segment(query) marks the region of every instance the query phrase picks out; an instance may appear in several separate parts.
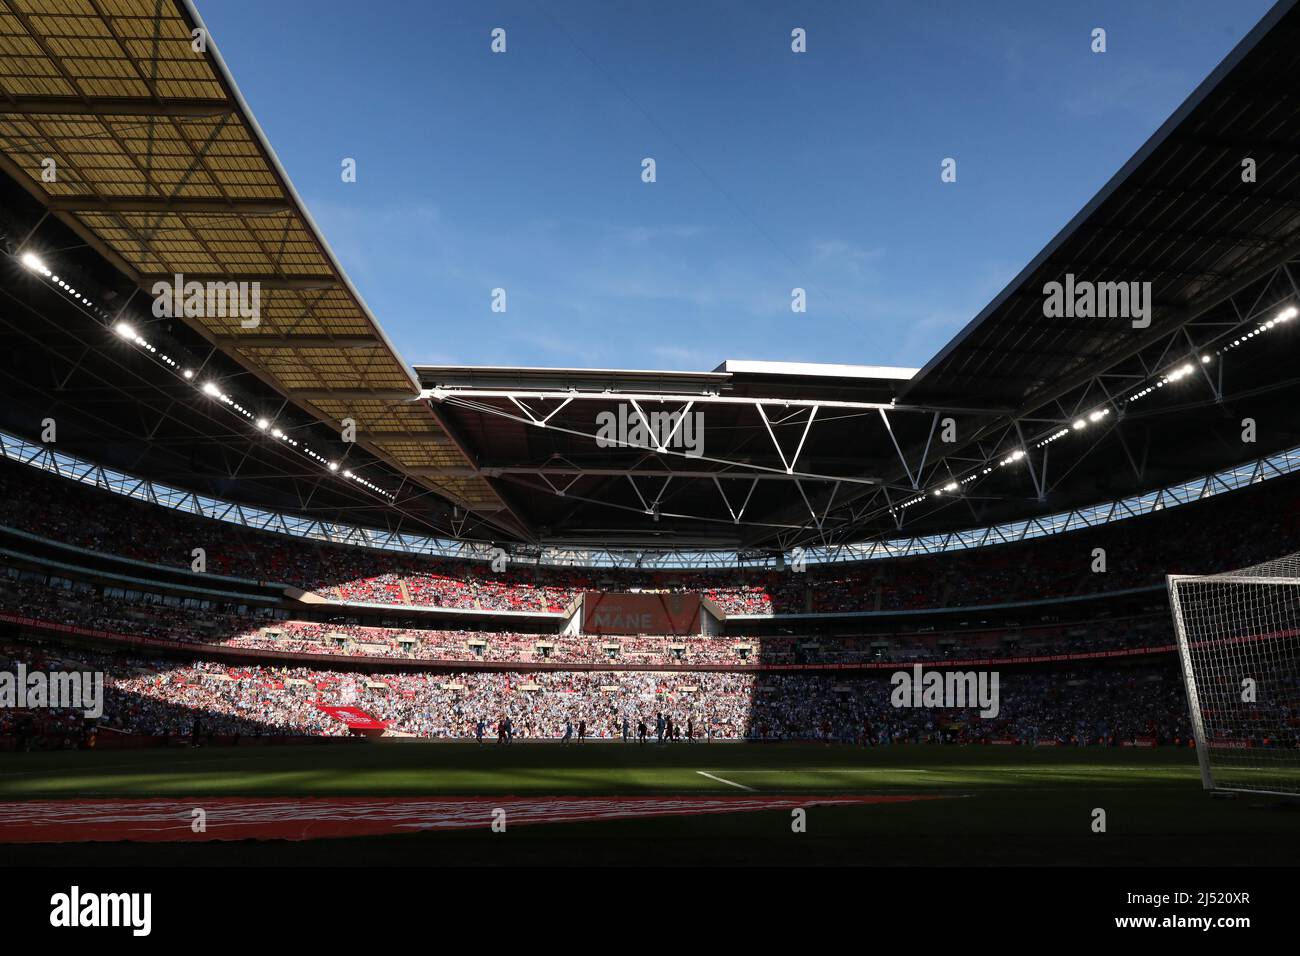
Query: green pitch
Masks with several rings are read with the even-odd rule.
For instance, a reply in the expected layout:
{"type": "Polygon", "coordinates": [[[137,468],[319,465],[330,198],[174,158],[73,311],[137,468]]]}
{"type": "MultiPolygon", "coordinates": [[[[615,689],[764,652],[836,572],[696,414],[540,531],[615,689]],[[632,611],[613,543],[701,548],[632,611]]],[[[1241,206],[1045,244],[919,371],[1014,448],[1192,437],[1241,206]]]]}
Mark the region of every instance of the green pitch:
{"type": "Polygon", "coordinates": [[[124,844],[5,849],[15,862],[198,863],[722,863],[1017,864],[1292,864],[1300,847],[1300,814],[1284,802],[1259,797],[1217,798],[1202,791],[1195,756],[1190,750],[898,746],[886,748],[782,744],[560,745],[551,742],[513,745],[386,741],[330,745],[9,754],[0,756],[0,800],[234,796],[653,795],[809,795],[806,833],[793,833],[788,809],[682,817],[533,825],[496,835],[484,830],[298,842],[248,842],[191,846],[124,844]],[[847,806],[817,806],[811,798],[831,794],[920,795],[944,799],[847,806]],[[1105,811],[1106,832],[1094,832],[1095,810],[1105,811]]]}

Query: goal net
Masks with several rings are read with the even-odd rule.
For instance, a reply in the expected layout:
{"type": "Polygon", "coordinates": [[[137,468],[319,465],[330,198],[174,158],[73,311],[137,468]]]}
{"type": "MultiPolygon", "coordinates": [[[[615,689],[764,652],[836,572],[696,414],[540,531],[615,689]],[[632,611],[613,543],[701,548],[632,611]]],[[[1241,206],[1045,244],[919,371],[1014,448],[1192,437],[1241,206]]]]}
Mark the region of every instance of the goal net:
{"type": "Polygon", "coordinates": [[[1168,579],[1171,605],[1203,783],[1207,789],[1274,793],[1292,795],[1300,793],[1300,553],[1241,570],[1209,576],[1170,575],[1168,579]]]}

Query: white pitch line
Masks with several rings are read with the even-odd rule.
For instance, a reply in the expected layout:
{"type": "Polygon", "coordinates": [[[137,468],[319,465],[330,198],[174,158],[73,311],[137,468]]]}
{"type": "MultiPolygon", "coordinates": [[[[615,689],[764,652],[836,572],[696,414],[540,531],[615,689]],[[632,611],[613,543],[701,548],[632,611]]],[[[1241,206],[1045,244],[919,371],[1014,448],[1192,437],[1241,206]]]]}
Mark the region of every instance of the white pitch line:
{"type": "Polygon", "coordinates": [[[696,773],[711,779],[740,789],[752,792],[757,792],[755,788],[731,781],[707,772],[700,770],[696,773]]]}

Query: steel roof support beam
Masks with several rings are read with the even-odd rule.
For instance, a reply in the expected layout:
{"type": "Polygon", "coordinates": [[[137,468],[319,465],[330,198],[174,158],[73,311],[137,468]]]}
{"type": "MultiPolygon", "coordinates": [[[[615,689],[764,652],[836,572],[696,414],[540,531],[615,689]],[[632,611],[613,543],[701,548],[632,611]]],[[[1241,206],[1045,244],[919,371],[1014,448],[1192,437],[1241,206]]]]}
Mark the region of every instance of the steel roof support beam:
{"type": "Polygon", "coordinates": [[[756,402],[755,407],[785,469],[787,474],[792,475],[799,456],[805,443],[808,434],[818,410],[819,405],[812,405],[799,442],[794,455],[788,460],[775,434],[762,402],[756,402]]]}
{"type": "Polygon", "coordinates": [[[281,349],[310,348],[361,350],[383,348],[382,343],[370,336],[344,335],[337,336],[314,334],[288,335],[264,334],[214,336],[214,340],[219,346],[246,349],[281,349]]]}
{"type": "MultiPolygon", "coordinates": [[[[1020,442],[1020,447],[1025,450],[1024,459],[1028,467],[1033,484],[1039,501],[1045,500],[1045,492],[1043,479],[1034,463],[1034,457],[1024,436],[1020,423],[1018,420],[1015,424],[1015,429],[1020,442]]],[[[958,480],[954,475],[954,481],[958,480]]]]}
{"type": "Polygon", "coordinates": [[[416,396],[409,391],[390,389],[331,389],[309,388],[293,388],[285,390],[289,395],[295,398],[307,401],[318,400],[360,401],[371,400],[402,403],[416,400],[416,396]]]}
{"type": "MultiPolygon", "coordinates": [[[[683,450],[664,448],[657,453],[667,456],[687,459],[699,462],[707,462],[724,466],[750,469],[754,471],[826,482],[840,482],[871,486],[879,483],[876,478],[853,476],[837,476],[791,471],[786,468],[767,467],[745,462],[693,454],[683,450]]],[[[550,424],[544,424],[531,415],[519,416],[504,408],[481,402],[470,401],[465,398],[444,396],[443,400],[454,406],[503,418],[533,427],[549,429],[564,434],[596,441],[597,435],[550,424]]],[[[645,447],[623,442],[620,447],[637,449],[645,447]]],[[[741,400],[746,404],[758,404],[752,400],[741,400]]],[[[609,401],[610,397],[606,396],[604,401],[609,401]]]]}
{"type": "Polygon", "coordinates": [[[712,476],[713,482],[717,489],[733,519],[733,523],[739,524],[759,479],[756,477],[752,479],[749,489],[739,511],[733,509],[717,475],[712,476]]]}
{"type": "Polygon", "coordinates": [[[913,473],[900,446],[894,433],[887,413],[881,407],[879,413],[889,437],[911,486],[914,490],[918,488],[918,476],[913,473]]]}
{"type": "MultiPolygon", "coordinates": [[[[459,399],[479,400],[496,398],[510,400],[559,400],[598,402],[606,404],[622,402],[634,403],[691,402],[704,405],[758,405],[803,408],[866,410],[882,409],[895,412],[918,413],[948,412],[956,414],[971,414],[972,408],[962,407],[806,399],[760,398],[727,396],[708,393],[690,394],[629,391],[597,391],[573,389],[539,390],[535,389],[481,388],[462,386],[439,386],[422,389],[421,397],[434,402],[453,402],[459,399]]],[[[1011,409],[995,408],[980,408],[975,411],[990,414],[1010,413],[1011,409]]]]}
{"type": "Polygon", "coordinates": [[[435,431],[381,430],[360,430],[359,434],[363,435],[368,439],[375,442],[398,441],[417,441],[427,444],[454,447],[454,442],[448,436],[441,432],[435,431]]]}
{"type": "MultiPolygon", "coordinates": [[[[183,282],[220,283],[237,282],[256,283],[262,290],[315,291],[326,291],[338,288],[338,282],[331,276],[291,275],[254,273],[182,273],[183,282]]],[[[159,282],[173,284],[176,279],[175,274],[160,274],[153,273],[139,275],[139,284],[147,289],[159,282]]]]}
{"type": "Polygon", "coordinates": [[[182,196],[160,197],[86,194],[82,195],[55,195],[48,201],[48,208],[53,211],[90,213],[105,211],[113,212],[162,214],[173,213],[187,214],[266,215],[279,214],[293,211],[292,205],[285,199],[229,199],[182,196]]]}
{"type": "MultiPolygon", "coordinates": [[[[782,472],[764,472],[688,469],[680,469],[667,462],[660,469],[632,467],[625,468],[587,467],[572,464],[562,465],[484,465],[477,470],[480,474],[490,477],[508,476],[517,474],[562,476],[575,474],[594,477],[624,477],[665,478],[671,476],[682,479],[728,479],[762,481],[789,481],[791,477],[782,472]]],[[[823,479],[831,482],[837,479],[823,479]]]]}
{"type": "Polygon", "coordinates": [[[0,99],[0,114],[35,115],[151,116],[210,117],[231,113],[236,106],[226,99],[157,99],[150,97],[31,96],[15,94],[0,99]]]}

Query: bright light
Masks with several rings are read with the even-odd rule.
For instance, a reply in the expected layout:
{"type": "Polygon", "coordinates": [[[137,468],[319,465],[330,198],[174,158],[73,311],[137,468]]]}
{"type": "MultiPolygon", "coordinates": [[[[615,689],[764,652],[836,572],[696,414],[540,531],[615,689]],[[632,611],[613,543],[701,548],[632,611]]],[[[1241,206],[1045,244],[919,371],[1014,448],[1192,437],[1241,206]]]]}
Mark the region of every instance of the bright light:
{"type": "Polygon", "coordinates": [[[352,471],[348,470],[344,470],[343,474],[345,478],[350,478],[354,477],[352,471]]]}
{"type": "Polygon", "coordinates": [[[206,394],[212,397],[220,397],[221,395],[220,389],[212,382],[203,383],[202,391],[206,394]]]}
{"type": "Polygon", "coordinates": [[[1208,354],[1201,355],[1201,364],[1208,364],[1212,361],[1212,357],[1208,354]]]}
{"type": "Polygon", "coordinates": [[[283,439],[285,436],[283,432],[277,428],[272,430],[272,434],[275,438],[279,439],[283,439]]]}
{"type": "Polygon", "coordinates": [[[949,492],[958,490],[958,486],[957,482],[953,481],[948,484],[949,485],[944,486],[944,490],[949,492]]]}
{"type": "Polygon", "coordinates": [[[1091,422],[1097,422],[1104,418],[1107,412],[1100,410],[1094,410],[1088,417],[1091,422]]]}
{"type": "Polygon", "coordinates": [[[261,430],[265,431],[269,426],[269,421],[264,418],[259,418],[256,422],[257,427],[261,430]]]}
{"type": "Polygon", "coordinates": [[[130,324],[124,321],[119,321],[114,328],[118,335],[125,339],[134,340],[136,336],[136,332],[130,324]]]}
{"type": "Polygon", "coordinates": [[[185,369],[182,373],[184,378],[188,380],[194,379],[195,372],[190,369],[185,369]]]}
{"type": "Polygon", "coordinates": [[[1088,422],[1081,418],[1074,421],[1072,426],[1076,431],[1086,428],[1088,422]]]}
{"type": "Polygon", "coordinates": [[[51,274],[49,270],[41,259],[32,253],[28,252],[22,255],[20,260],[23,265],[30,270],[40,273],[47,276],[51,274]]]}
{"type": "Polygon", "coordinates": [[[1287,321],[1297,316],[1300,312],[1294,305],[1284,310],[1276,317],[1277,321],[1287,321]]]}
{"type": "Polygon", "coordinates": [[[330,470],[335,472],[339,470],[339,466],[337,462],[329,462],[328,466],[330,470]]]}

